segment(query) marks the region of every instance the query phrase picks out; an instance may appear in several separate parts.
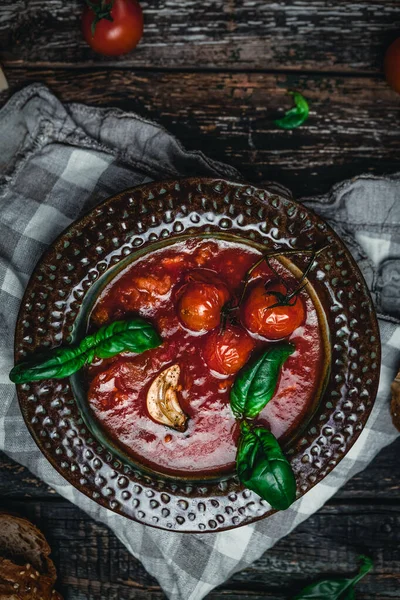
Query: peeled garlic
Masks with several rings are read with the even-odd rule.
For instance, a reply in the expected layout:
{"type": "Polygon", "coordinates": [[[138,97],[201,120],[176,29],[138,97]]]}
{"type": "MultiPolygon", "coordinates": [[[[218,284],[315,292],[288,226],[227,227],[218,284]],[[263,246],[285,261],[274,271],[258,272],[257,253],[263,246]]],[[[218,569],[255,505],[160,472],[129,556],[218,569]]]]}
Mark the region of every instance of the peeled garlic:
{"type": "Polygon", "coordinates": [[[147,396],[147,408],[150,415],[156,422],[166,425],[182,432],[186,430],[187,420],[188,418],[182,410],[178,401],[176,390],[177,390],[180,373],[180,368],[178,363],[169,367],[163,371],[155,378],[150,387],[147,396]]]}

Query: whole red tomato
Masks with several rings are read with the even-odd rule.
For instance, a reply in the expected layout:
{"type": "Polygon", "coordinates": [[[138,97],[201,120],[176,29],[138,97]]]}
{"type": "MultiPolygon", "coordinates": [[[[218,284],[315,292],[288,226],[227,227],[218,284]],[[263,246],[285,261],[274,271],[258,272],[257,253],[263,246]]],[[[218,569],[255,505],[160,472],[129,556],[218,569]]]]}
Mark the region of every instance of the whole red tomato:
{"type": "Polygon", "coordinates": [[[272,340],[280,339],[288,336],[304,322],[305,318],[305,309],[303,301],[300,296],[296,296],[290,300],[290,305],[279,305],[280,299],[280,294],[285,295],[287,292],[285,287],[281,284],[277,282],[265,286],[263,282],[258,282],[250,291],[242,308],[241,314],[242,322],[249,331],[253,333],[272,340]],[[273,292],[278,292],[277,296],[273,292]]]}
{"type": "Polygon", "coordinates": [[[227,325],[225,329],[221,332],[217,329],[208,335],[203,348],[203,357],[207,365],[211,370],[223,375],[232,375],[238,372],[246,363],[255,345],[255,340],[252,339],[245,330],[240,327],[232,325],[227,325]]]}
{"type": "Polygon", "coordinates": [[[388,49],[385,56],[384,64],[384,68],[386,79],[390,86],[398,93],[400,93],[400,38],[397,38],[391,45],[388,49]]]}
{"type": "Polygon", "coordinates": [[[186,279],[187,282],[181,287],[177,294],[178,300],[177,309],[180,320],[187,329],[197,332],[205,332],[215,328],[220,324],[221,316],[221,310],[225,303],[229,300],[230,294],[227,287],[218,277],[214,272],[206,269],[195,269],[189,273],[186,279]]]}
{"type": "Polygon", "coordinates": [[[95,0],[87,2],[88,6],[84,9],[82,17],[82,29],[85,40],[90,45],[92,49],[101,54],[112,56],[126,54],[136,47],[142,36],[143,32],[143,15],[141,7],[137,0],[95,0]]]}

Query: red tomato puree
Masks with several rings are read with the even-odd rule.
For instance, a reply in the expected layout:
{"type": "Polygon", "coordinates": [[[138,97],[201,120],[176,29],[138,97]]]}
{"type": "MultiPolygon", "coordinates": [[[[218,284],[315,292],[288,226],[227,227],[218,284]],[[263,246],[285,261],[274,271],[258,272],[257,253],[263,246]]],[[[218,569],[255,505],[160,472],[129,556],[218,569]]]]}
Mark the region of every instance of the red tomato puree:
{"type": "MultiPolygon", "coordinates": [[[[209,334],[194,333],[185,329],[178,318],[176,308],[176,293],[190,270],[202,268],[213,270],[233,294],[239,297],[245,272],[260,258],[260,252],[252,247],[235,242],[204,238],[193,238],[154,251],[134,261],[105,288],[96,303],[91,316],[91,325],[96,327],[114,320],[138,315],[151,321],[162,336],[163,345],[140,355],[122,354],[107,360],[96,360],[89,368],[89,403],[104,431],[137,462],[162,473],[200,477],[228,472],[234,469],[238,428],[229,406],[229,391],[236,376],[222,376],[210,371],[203,359],[202,348],[209,334]],[[180,432],[152,420],[147,411],[146,400],[148,390],[155,377],[173,363],[180,365],[179,403],[189,418],[187,431],[180,432]]],[[[308,414],[317,399],[324,359],[324,345],[316,307],[308,293],[304,290],[300,293],[306,309],[306,321],[287,338],[297,348],[284,364],[274,396],[259,416],[258,422],[269,428],[277,438],[288,439],[308,414]]],[[[276,277],[264,262],[253,274],[253,278],[268,281],[276,277]]],[[[258,338],[250,360],[274,342],[258,338]]],[[[291,272],[276,261],[272,264],[289,282],[295,280],[291,272]]]]}

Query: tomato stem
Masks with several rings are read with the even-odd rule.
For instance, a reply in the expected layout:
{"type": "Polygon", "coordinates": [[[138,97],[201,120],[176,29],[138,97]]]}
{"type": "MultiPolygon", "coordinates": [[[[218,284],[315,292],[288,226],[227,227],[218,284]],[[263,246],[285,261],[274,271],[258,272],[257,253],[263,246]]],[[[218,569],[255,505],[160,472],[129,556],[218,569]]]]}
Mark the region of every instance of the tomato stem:
{"type": "Polygon", "coordinates": [[[224,332],[228,321],[234,323],[236,319],[235,312],[238,311],[245,297],[252,273],[259,266],[265,261],[269,267],[286,289],[286,295],[279,291],[270,290],[265,292],[266,295],[271,295],[276,297],[277,301],[267,308],[274,308],[278,306],[294,306],[297,300],[297,296],[307,285],[306,279],[312,267],[317,256],[328,248],[329,244],[317,249],[313,248],[303,249],[292,249],[275,251],[271,251],[265,254],[250,267],[243,279],[243,288],[239,299],[234,305],[232,301],[228,301],[221,309],[221,316],[220,333],[224,332]],[[281,256],[294,255],[299,254],[311,254],[310,259],[295,289],[290,291],[284,278],[278,272],[270,262],[270,259],[281,256]]]}
{"type": "Polygon", "coordinates": [[[252,265],[245,275],[243,282],[244,284],[239,302],[237,307],[239,307],[244,299],[251,276],[255,269],[265,261],[267,264],[278,277],[288,292],[288,287],[285,281],[270,263],[270,259],[275,257],[302,254],[312,254],[306,268],[295,289],[285,295],[278,292],[271,291],[267,293],[274,295],[278,298],[278,302],[269,308],[284,305],[289,305],[292,298],[296,298],[299,293],[308,283],[304,283],[312,267],[316,257],[328,248],[329,244],[317,250],[315,248],[301,249],[294,249],[271,251],[265,254],[257,261],[252,265]],[[281,295],[283,299],[279,299],[281,295]]]}
{"type": "Polygon", "coordinates": [[[85,0],[87,5],[94,13],[94,18],[91,25],[91,32],[93,37],[95,35],[96,27],[99,21],[103,19],[113,22],[113,18],[111,13],[115,0],[101,0],[101,2],[94,2],[90,0],[85,0]]]}

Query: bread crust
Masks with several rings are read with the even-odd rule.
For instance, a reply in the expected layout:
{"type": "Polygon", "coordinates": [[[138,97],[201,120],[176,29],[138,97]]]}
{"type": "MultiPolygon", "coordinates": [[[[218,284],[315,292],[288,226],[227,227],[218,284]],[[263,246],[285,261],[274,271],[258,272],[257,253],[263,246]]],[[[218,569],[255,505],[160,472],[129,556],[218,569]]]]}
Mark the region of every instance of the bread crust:
{"type": "MultiPolygon", "coordinates": [[[[49,557],[51,550],[47,541],[41,531],[28,520],[12,513],[3,511],[0,514],[0,530],[6,531],[7,526],[13,530],[16,536],[20,535],[21,547],[14,547],[11,552],[9,546],[4,543],[0,535],[0,600],[62,600],[62,598],[54,589],[56,578],[56,570],[53,562],[49,557]],[[32,548],[30,548],[30,558],[25,547],[30,539],[38,555],[32,560],[32,548]]],[[[13,540],[14,545],[18,546],[18,540],[13,540]]]]}
{"type": "Polygon", "coordinates": [[[392,396],[391,405],[391,414],[394,426],[400,431],[400,370],[391,385],[392,396]]]}

